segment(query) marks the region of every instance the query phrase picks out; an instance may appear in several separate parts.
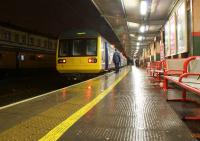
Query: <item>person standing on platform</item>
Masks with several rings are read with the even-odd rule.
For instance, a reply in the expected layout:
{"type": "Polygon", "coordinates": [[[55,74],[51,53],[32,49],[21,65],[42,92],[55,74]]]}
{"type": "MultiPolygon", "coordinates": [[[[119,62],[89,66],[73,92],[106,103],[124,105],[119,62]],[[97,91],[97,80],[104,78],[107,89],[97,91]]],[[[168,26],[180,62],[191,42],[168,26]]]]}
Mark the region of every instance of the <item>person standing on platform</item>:
{"type": "Polygon", "coordinates": [[[120,55],[118,51],[117,50],[116,48],[115,51],[113,55],[113,61],[115,65],[115,72],[118,73],[119,71],[119,69],[121,61],[120,55]]]}

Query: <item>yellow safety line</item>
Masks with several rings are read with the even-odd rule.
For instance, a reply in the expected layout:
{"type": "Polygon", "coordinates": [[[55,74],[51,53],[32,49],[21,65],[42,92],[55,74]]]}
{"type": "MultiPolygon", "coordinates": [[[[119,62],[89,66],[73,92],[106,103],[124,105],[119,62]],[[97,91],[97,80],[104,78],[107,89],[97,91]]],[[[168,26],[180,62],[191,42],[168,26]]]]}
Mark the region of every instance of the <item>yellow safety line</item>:
{"type": "Polygon", "coordinates": [[[69,117],[64,121],[50,131],[44,136],[38,141],[54,141],[59,139],[70,127],[84,115],[98,103],[115,87],[126,75],[129,71],[127,71],[121,76],[110,86],[104,91],[101,93],[94,99],[89,103],[77,111],[69,117]]]}

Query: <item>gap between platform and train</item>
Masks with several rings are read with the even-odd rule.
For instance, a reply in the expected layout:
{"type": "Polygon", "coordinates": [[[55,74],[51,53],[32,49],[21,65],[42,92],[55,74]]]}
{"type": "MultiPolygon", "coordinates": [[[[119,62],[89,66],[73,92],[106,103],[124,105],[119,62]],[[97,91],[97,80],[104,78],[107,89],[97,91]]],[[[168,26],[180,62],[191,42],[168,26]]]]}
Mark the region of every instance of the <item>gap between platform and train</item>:
{"type": "Polygon", "coordinates": [[[77,111],[65,120],[62,122],[57,126],[50,131],[44,136],[38,141],[55,141],[59,139],[70,127],[74,124],[83,116],[91,109],[102,100],[105,96],[109,94],[109,93],[124,77],[128,74],[129,70],[127,71],[125,71],[117,80],[116,79],[114,83],[101,93],[94,99],[89,103],[87,104],[83,107],[77,111]]]}

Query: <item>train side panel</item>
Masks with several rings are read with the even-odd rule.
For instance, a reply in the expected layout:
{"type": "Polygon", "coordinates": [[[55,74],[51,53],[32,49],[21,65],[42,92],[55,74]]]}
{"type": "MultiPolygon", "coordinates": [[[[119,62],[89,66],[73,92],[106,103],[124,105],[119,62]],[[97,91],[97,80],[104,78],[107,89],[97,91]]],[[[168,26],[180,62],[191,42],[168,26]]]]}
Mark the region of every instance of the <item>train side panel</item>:
{"type": "Polygon", "coordinates": [[[5,51],[1,50],[0,53],[0,69],[15,69],[16,67],[16,52],[12,51],[5,51]]]}
{"type": "Polygon", "coordinates": [[[101,59],[101,70],[105,70],[106,65],[105,67],[106,60],[106,56],[105,43],[105,39],[101,37],[100,38],[100,43],[99,41],[100,49],[101,55],[100,53],[101,59]]]}
{"type": "Polygon", "coordinates": [[[37,53],[29,52],[20,52],[19,55],[19,68],[24,69],[28,69],[45,68],[54,68],[55,66],[55,53],[54,55],[50,54],[37,53]]]}
{"type": "Polygon", "coordinates": [[[109,44],[108,53],[108,59],[109,57],[108,62],[108,67],[109,69],[113,69],[115,67],[113,61],[113,55],[115,51],[115,49],[110,45],[112,44],[109,44]]]}
{"type": "Polygon", "coordinates": [[[102,65],[102,70],[109,70],[113,68],[114,68],[114,64],[112,60],[114,52],[115,52],[115,50],[108,41],[107,41],[103,38],[102,37],[101,44],[102,59],[102,63],[101,67],[102,65]]]}
{"type": "Polygon", "coordinates": [[[53,39],[40,35],[34,34],[24,31],[16,29],[13,29],[2,26],[0,26],[0,47],[1,45],[0,54],[0,72],[4,72],[20,70],[24,70],[28,69],[29,70],[34,69],[32,70],[45,68],[55,69],[55,52],[56,48],[57,40],[53,39]]]}

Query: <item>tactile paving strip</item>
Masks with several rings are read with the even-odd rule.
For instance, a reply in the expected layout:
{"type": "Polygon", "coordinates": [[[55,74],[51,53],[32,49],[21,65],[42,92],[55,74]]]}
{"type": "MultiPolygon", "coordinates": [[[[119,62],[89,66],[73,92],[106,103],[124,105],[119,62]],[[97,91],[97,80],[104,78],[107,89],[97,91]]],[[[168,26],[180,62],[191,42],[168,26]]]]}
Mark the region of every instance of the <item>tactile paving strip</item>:
{"type": "Polygon", "coordinates": [[[123,71],[119,75],[111,74],[96,78],[82,83],[77,85],[56,91],[44,96],[39,98],[33,99],[29,101],[21,103],[9,108],[6,108],[0,111],[0,116],[2,115],[5,117],[2,119],[0,119],[0,141],[24,141],[37,140],[41,138],[58,125],[62,122],[66,120],[66,119],[85,105],[92,101],[97,95],[99,95],[112,84],[121,77],[121,74],[125,74],[130,69],[123,69],[123,71]],[[11,113],[13,115],[10,117],[11,113]]]}
{"type": "Polygon", "coordinates": [[[97,105],[82,118],[59,139],[65,141],[65,140],[72,141],[76,140],[81,141],[189,141],[196,140],[192,138],[191,133],[184,123],[180,120],[178,116],[167,103],[165,99],[161,94],[159,90],[153,86],[149,85],[148,81],[146,81],[144,76],[141,74],[138,82],[140,81],[144,82],[139,85],[132,80],[136,77],[136,73],[132,72],[121,82],[117,86],[102,102],[97,105]],[[139,88],[135,86],[135,85],[139,86],[139,88]]]}

